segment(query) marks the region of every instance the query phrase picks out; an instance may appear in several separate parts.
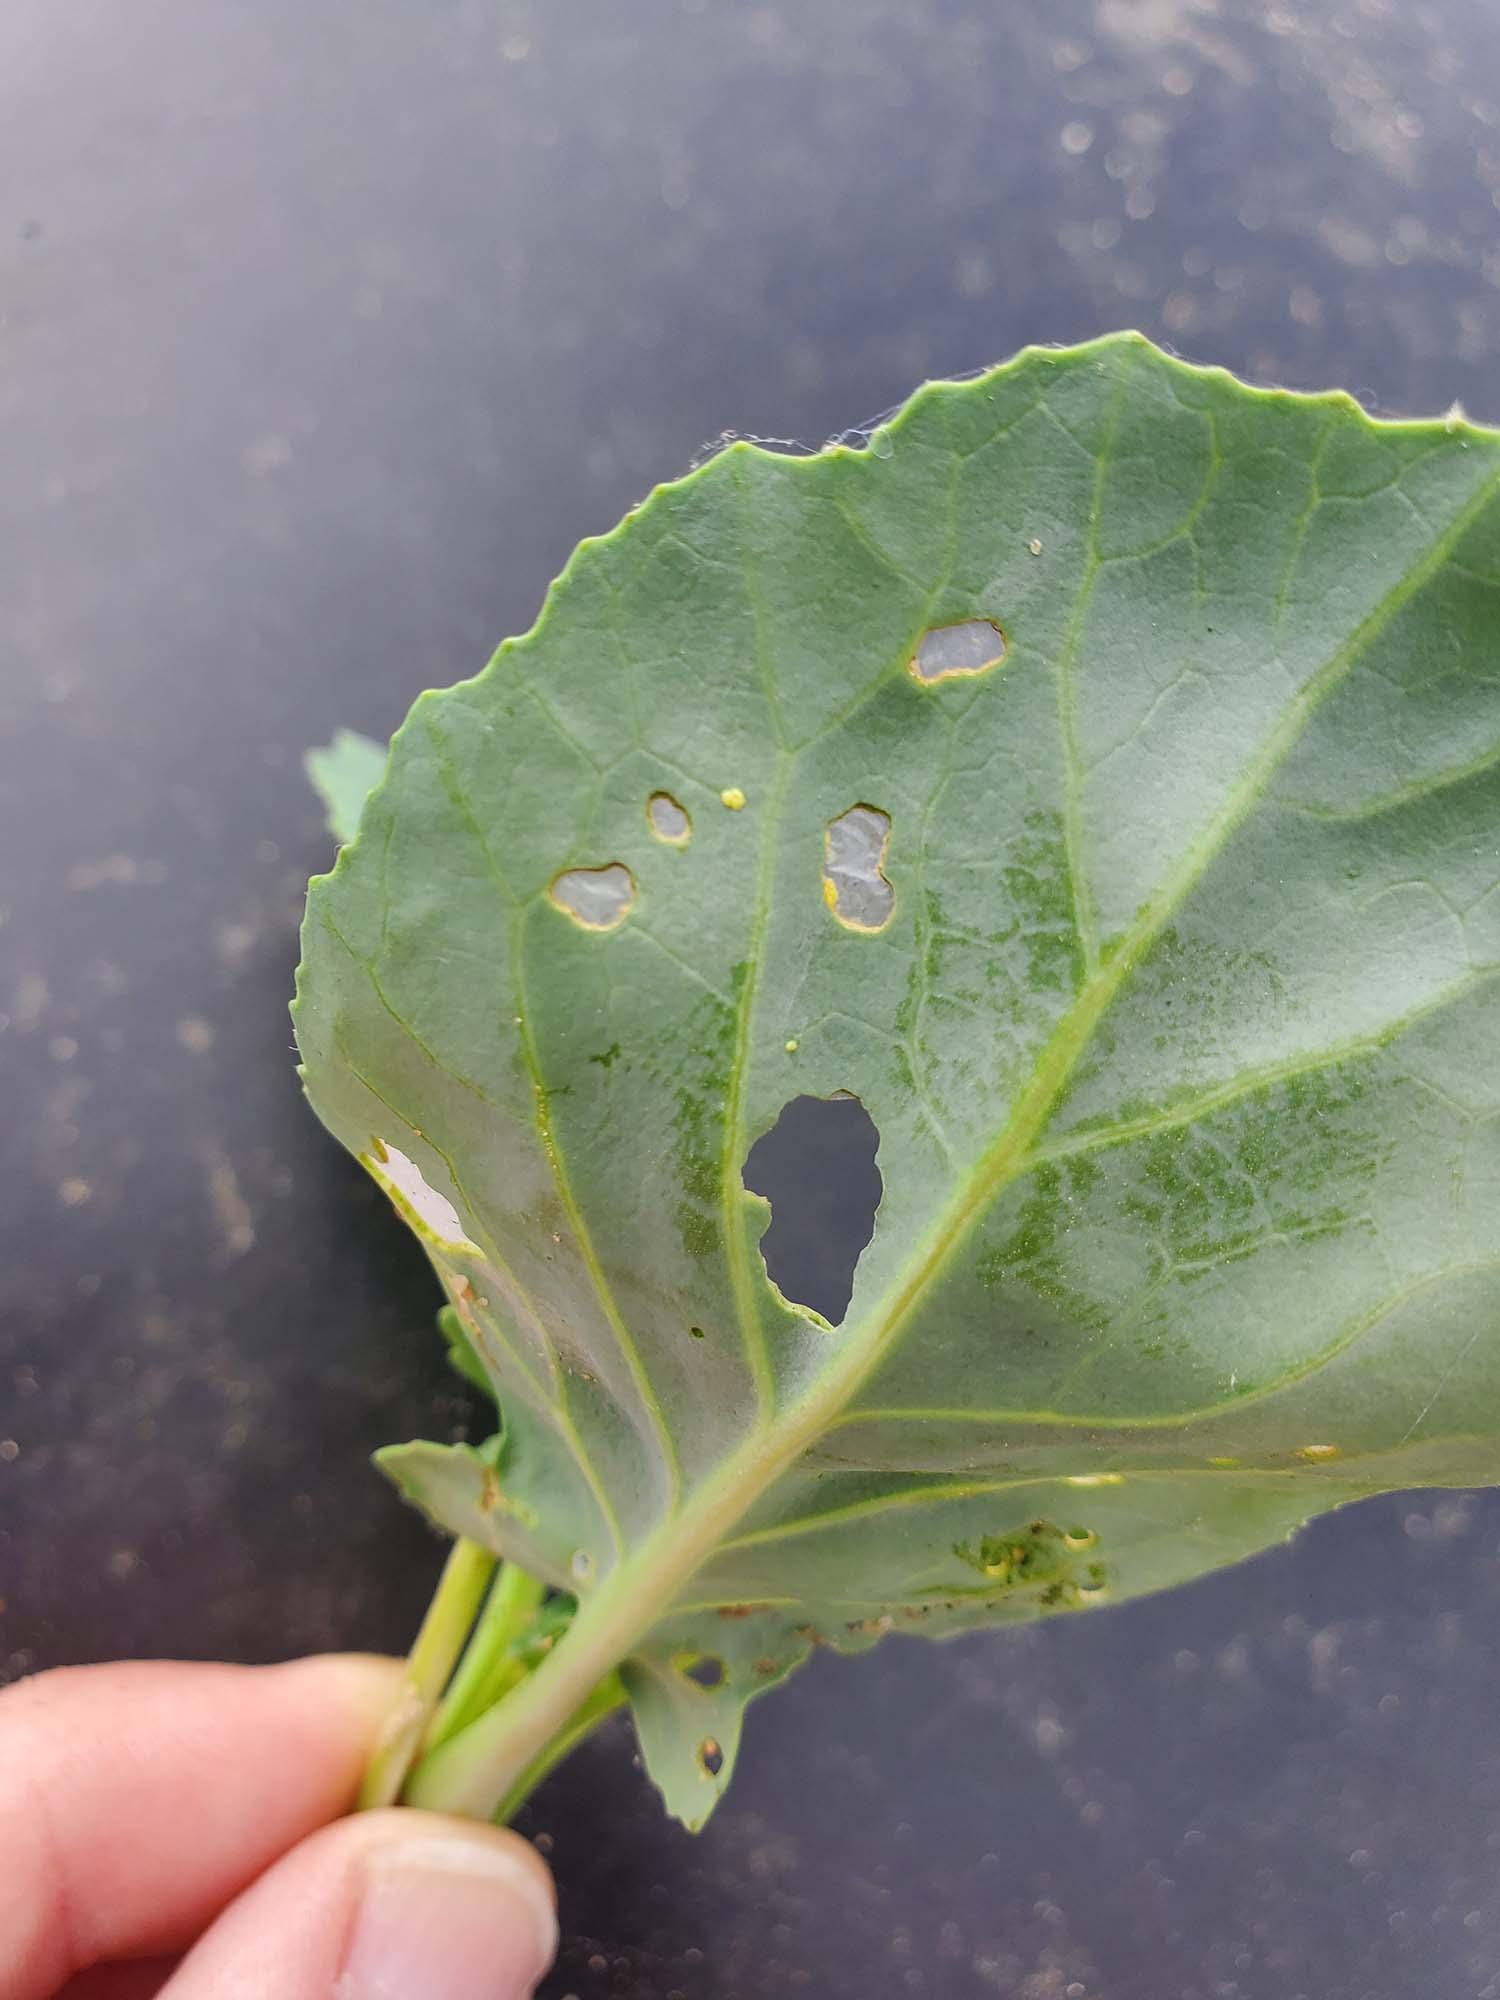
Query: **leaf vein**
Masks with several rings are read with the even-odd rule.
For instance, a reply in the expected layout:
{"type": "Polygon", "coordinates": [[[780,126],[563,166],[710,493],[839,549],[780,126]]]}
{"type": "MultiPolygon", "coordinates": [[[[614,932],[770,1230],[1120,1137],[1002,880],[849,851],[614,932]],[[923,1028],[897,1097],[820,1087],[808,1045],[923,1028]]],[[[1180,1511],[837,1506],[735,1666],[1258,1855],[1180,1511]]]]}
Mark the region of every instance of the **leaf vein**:
{"type": "Polygon", "coordinates": [[[503,899],[511,905],[511,973],[519,1023],[518,1042],[533,1091],[534,1120],[540,1145],[599,1307],[618,1349],[653,1438],[673,1504],[680,1487],[681,1475],[676,1450],[650,1375],[614,1297],[573,1190],[567,1168],[552,1125],[547,1090],[532,1029],[525,973],[526,909],[518,907],[460,779],[447,744],[430,715],[424,718],[443,780],[456,809],[461,813],[503,899]]]}

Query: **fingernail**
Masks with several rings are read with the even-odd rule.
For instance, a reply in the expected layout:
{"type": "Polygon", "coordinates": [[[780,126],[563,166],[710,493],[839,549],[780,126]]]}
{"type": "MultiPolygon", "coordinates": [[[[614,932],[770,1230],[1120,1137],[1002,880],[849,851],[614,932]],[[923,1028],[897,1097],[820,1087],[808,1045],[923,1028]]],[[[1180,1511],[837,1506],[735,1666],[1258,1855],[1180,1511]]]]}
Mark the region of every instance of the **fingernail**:
{"type": "Polygon", "coordinates": [[[374,1848],[363,1863],[364,1880],[337,1993],[344,2000],[526,2000],[555,1955],[558,1928],[550,1898],[535,1869],[498,1838],[478,1833],[472,1838],[445,1835],[402,1838],[374,1848]]]}

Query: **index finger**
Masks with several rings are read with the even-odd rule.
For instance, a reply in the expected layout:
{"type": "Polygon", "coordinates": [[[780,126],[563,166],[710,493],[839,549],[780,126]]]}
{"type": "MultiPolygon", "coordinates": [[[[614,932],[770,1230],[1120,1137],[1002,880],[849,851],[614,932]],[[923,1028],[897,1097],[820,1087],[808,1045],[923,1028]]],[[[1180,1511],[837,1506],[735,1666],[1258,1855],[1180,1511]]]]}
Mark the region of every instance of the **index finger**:
{"type": "Polygon", "coordinates": [[[395,1662],[352,1656],[328,1656],[267,1668],[155,1663],[67,1669],[39,1676],[0,1695],[0,2000],[45,2000],[72,1974],[104,1959],[180,1950],[233,1897],[286,1849],[351,1805],[364,1757],[395,1696],[400,1672],[395,1662]]]}

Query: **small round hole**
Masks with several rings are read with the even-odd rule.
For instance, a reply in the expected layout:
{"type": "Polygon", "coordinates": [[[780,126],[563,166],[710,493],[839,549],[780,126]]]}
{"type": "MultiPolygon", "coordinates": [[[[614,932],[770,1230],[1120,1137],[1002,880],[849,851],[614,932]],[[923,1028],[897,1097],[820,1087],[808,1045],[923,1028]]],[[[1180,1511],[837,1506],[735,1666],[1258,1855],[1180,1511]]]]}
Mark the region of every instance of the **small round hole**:
{"type": "Polygon", "coordinates": [[[727,1678],[727,1668],[722,1658],[710,1655],[702,1655],[685,1660],[679,1665],[679,1670],[685,1678],[706,1690],[713,1690],[722,1686],[727,1678]]]}
{"type": "Polygon", "coordinates": [[[682,847],[687,845],[691,838],[692,822],[689,813],[671,793],[659,791],[652,794],[647,803],[648,824],[654,836],[665,844],[682,847]]]}

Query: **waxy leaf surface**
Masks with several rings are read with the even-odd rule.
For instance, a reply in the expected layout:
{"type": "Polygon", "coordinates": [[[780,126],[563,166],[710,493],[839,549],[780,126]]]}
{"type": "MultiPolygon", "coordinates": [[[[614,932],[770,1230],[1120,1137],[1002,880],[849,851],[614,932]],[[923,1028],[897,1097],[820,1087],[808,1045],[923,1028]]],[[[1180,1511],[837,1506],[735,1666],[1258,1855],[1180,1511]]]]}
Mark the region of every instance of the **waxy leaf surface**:
{"type": "Polygon", "coordinates": [[[939,1634],[1109,1602],[1186,1579],[1278,1540],[1310,1514],[1379,1489],[1494,1478],[1500,1399],[1500,438],[1461,424],[1376,424],[1346,398],[1255,392],[1122,336],[922,389],[868,447],[795,460],[736,445],[579,550],[537,621],[475,680],[418,700],[349,847],[311,891],[296,1025],[312,1103],[420,1232],[505,1415],[499,1456],[425,1443],[387,1453],[389,1470],[430,1514],[580,1595],[574,1654],[614,1637],[649,1769],[679,1817],[699,1824],[730,1775],[744,1703],[821,1643],[858,1648],[886,1631],[939,1634]],[[773,1288],[758,1248],[770,1211],[741,1181],[747,1153],[793,1096],[856,1095],[878,1128],[882,1201],[843,1322],[832,1328],[773,1288]]]}

